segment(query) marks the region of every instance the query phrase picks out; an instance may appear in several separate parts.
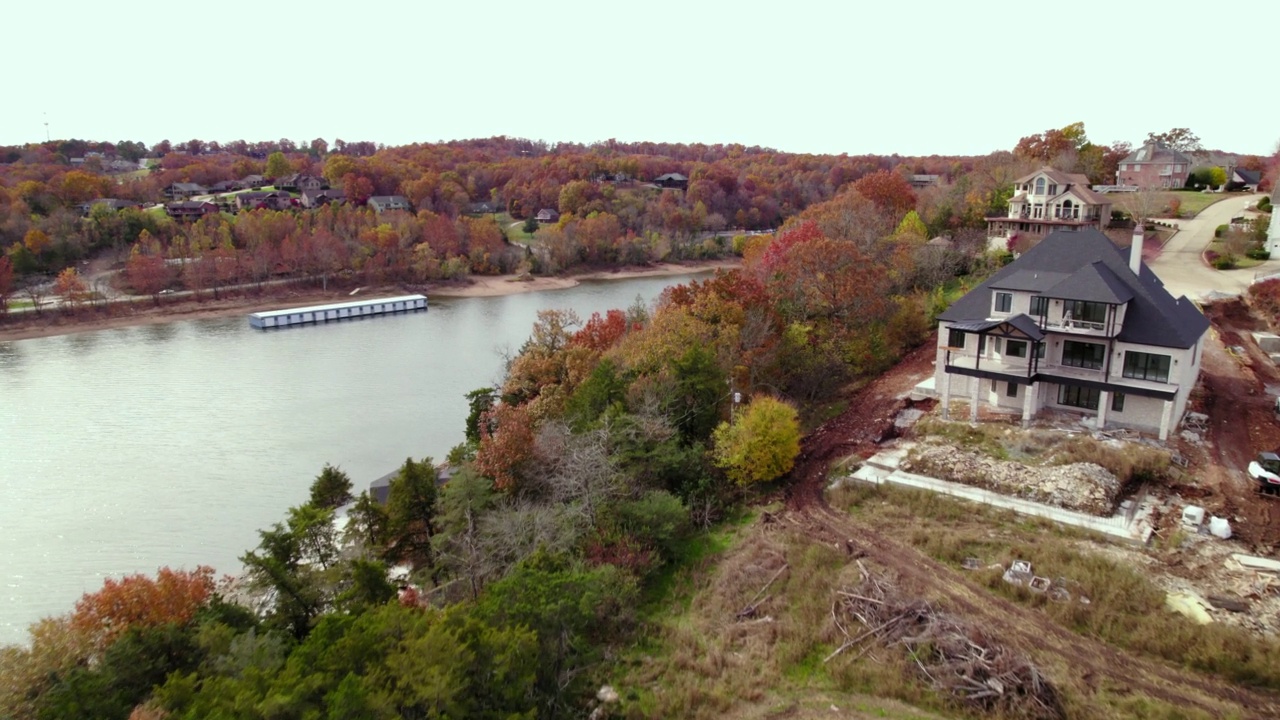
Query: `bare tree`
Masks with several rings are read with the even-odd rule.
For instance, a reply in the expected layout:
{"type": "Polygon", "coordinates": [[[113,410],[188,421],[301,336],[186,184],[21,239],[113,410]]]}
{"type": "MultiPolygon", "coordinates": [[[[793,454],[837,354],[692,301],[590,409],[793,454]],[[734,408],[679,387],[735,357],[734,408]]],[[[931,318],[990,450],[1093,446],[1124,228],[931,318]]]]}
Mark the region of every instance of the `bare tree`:
{"type": "Polygon", "coordinates": [[[1115,204],[1131,216],[1135,223],[1142,223],[1161,214],[1166,204],[1165,194],[1157,190],[1146,188],[1134,192],[1119,194],[1115,204]]]}
{"type": "Polygon", "coordinates": [[[537,442],[538,453],[545,461],[547,472],[545,482],[552,501],[561,504],[584,517],[589,524],[595,525],[601,508],[610,502],[624,496],[627,491],[625,480],[610,452],[608,425],[583,433],[573,434],[563,422],[545,422],[542,427],[537,442]]]}

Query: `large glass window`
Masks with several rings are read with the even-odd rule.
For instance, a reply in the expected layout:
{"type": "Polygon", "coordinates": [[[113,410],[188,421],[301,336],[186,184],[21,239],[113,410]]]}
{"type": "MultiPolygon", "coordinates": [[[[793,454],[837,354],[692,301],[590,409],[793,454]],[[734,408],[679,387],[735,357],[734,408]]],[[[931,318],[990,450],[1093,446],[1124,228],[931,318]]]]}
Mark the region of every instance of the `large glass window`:
{"type": "Polygon", "coordinates": [[[1034,316],[1047,316],[1049,305],[1049,298],[1041,296],[1032,296],[1030,304],[1030,314],[1034,316]]]}
{"type": "Polygon", "coordinates": [[[1132,351],[1126,351],[1123,372],[1123,377],[1161,382],[1168,382],[1170,363],[1170,356],[1132,351]]]}
{"type": "Polygon", "coordinates": [[[1058,401],[1059,405],[1075,407],[1093,410],[1098,410],[1100,390],[1073,386],[1059,385],[1058,401]]]}
{"type": "Polygon", "coordinates": [[[1107,305],[1102,303],[1083,301],[1068,301],[1066,304],[1066,312],[1070,313],[1070,318],[1074,320],[1100,323],[1105,322],[1107,305]]]}
{"type": "Polygon", "coordinates": [[[1025,341],[1011,340],[1007,340],[1004,354],[1011,357],[1023,358],[1027,357],[1027,344],[1025,341]]]}
{"type": "Polygon", "coordinates": [[[1012,303],[1012,293],[1002,292],[995,292],[995,311],[1007,313],[1011,311],[1012,303]]]}
{"type": "Polygon", "coordinates": [[[1101,344],[1077,342],[1073,341],[1063,341],[1062,365],[1091,369],[1101,369],[1105,356],[1105,346],[1101,344]]]}
{"type": "Polygon", "coordinates": [[[1117,412],[1123,412],[1125,403],[1125,393],[1114,393],[1112,397],[1111,410],[1117,412]]]}
{"type": "Polygon", "coordinates": [[[963,331],[954,329],[949,330],[947,345],[954,348],[964,348],[966,341],[966,335],[963,331]]]}
{"type": "Polygon", "coordinates": [[[1041,195],[1045,194],[1045,189],[1046,183],[1045,179],[1042,177],[1036,179],[1035,184],[1035,188],[1034,195],[1041,195]]]}

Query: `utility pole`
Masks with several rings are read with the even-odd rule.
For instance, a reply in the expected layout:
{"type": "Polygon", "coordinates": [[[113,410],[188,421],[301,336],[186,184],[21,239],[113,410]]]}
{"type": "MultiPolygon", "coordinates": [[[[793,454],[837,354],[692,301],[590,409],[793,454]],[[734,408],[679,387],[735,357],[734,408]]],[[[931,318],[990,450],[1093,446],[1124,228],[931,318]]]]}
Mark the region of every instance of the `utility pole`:
{"type": "Polygon", "coordinates": [[[46,141],[48,142],[50,141],[49,124],[47,118],[47,113],[44,113],[44,124],[46,131],[46,141]]]}

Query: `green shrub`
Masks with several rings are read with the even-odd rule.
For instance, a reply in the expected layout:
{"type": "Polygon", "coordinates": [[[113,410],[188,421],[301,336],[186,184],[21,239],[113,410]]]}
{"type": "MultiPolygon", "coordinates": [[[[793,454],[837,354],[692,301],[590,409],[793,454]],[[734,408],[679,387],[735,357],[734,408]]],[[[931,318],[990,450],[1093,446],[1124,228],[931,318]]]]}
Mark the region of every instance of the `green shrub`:
{"type": "Polygon", "coordinates": [[[1272,212],[1272,203],[1270,197],[1264,196],[1257,204],[1257,210],[1260,212],[1272,212]]]}
{"type": "Polygon", "coordinates": [[[1223,224],[1218,226],[1215,230],[1214,235],[1215,238],[1223,238],[1230,228],[1228,224],[1223,224]]]}
{"type": "Polygon", "coordinates": [[[1249,249],[1246,253],[1247,257],[1254,260],[1260,260],[1264,261],[1270,259],[1270,251],[1260,245],[1249,249]]]}
{"type": "Polygon", "coordinates": [[[1237,258],[1233,255],[1225,254],[1216,257],[1212,260],[1213,268],[1220,270],[1225,270],[1232,269],[1236,267],[1237,258]]]}

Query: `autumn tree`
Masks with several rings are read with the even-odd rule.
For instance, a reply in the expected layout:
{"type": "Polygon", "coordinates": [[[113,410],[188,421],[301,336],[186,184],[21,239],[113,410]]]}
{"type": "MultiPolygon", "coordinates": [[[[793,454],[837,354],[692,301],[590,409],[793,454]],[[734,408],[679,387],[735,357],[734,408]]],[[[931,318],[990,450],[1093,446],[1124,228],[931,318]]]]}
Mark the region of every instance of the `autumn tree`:
{"type": "Polygon", "coordinates": [[[493,480],[496,488],[503,490],[515,490],[520,486],[521,480],[534,457],[534,424],[526,407],[501,403],[483,415],[479,426],[480,440],[476,455],[475,464],[480,473],[493,480]]]}
{"type": "Polygon", "coordinates": [[[187,623],[211,599],[214,589],[213,568],[201,566],[189,571],[161,568],[154,578],[139,574],[126,576],[119,580],[107,579],[99,591],[87,594],[78,601],[71,619],[72,626],[85,633],[99,652],[132,629],[187,623]]]}
{"type": "Polygon", "coordinates": [[[54,293],[61,297],[64,305],[74,309],[86,300],[89,294],[88,286],[75,268],[68,267],[57,276],[54,283],[54,293]]]}
{"type": "Polygon", "coordinates": [[[1201,154],[1204,150],[1200,138],[1187,128],[1174,128],[1160,133],[1148,132],[1147,143],[1160,143],[1174,150],[1193,155],[1201,154]]]}
{"type": "Polygon", "coordinates": [[[893,221],[897,221],[908,211],[915,207],[917,200],[916,194],[908,181],[899,173],[885,170],[881,170],[861,178],[853,184],[854,191],[870,200],[893,221]]]}
{"type": "Polygon", "coordinates": [[[13,291],[14,285],[14,273],[12,263],[6,255],[0,255],[0,315],[8,312],[8,301],[13,291]]]}
{"type": "Polygon", "coordinates": [[[714,432],[714,456],[716,465],[725,471],[727,477],[737,485],[742,486],[775,480],[790,471],[799,452],[801,434],[797,412],[790,404],[769,396],[758,396],[730,422],[722,423],[714,432]]]}
{"type": "Polygon", "coordinates": [[[146,242],[145,236],[135,244],[126,263],[124,273],[126,281],[135,292],[146,295],[151,295],[155,304],[159,305],[159,293],[169,285],[171,272],[164,259],[158,252],[158,248],[155,244],[146,242]]]}

